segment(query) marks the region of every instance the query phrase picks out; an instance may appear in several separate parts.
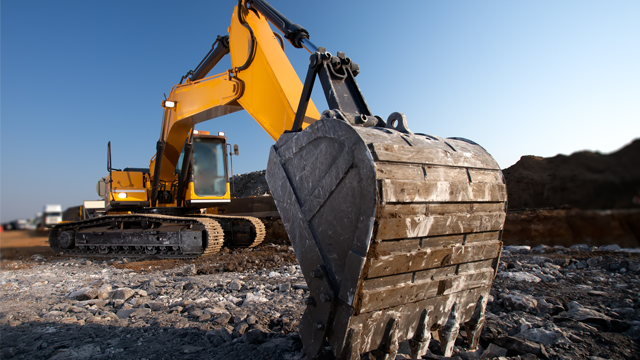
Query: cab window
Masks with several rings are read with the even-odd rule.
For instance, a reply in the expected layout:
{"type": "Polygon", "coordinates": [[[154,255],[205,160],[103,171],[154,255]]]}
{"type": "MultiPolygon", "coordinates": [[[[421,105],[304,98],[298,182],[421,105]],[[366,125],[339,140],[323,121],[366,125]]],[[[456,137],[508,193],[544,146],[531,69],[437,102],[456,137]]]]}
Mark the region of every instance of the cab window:
{"type": "MultiPolygon", "coordinates": [[[[224,158],[224,143],[217,139],[211,139],[201,138],[199,139],[194,139],[193,166],[193,178],[195,194],[201,197],[215,196],[220,197],[226,194],[227,188],[227,177],[224,158]]],[[[179,161],[179,167],[183,162],[179,161]]]]}

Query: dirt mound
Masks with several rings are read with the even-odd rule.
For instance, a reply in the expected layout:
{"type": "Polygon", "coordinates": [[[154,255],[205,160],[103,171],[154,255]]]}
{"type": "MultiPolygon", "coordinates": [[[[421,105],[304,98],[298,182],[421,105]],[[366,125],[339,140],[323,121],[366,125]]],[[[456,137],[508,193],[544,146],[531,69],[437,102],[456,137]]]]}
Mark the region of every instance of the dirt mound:
{"type": "Polygon", "coordinates": [[[638,205],[633,203],[633,197],[639,195],[640,187],[640,139],[636,139],[630,144],[611,154],[586,151],[577,152],[570,155],[559,155],[549,158],[530,156],[523,156],[517,163],[503,171],[507,185],[509,209],[552,208],[570,207],[582,209],[619,209],[638,208],[638,205]]]}
{"type": "Polygon", "coordinates": [[[231,197],[237,197],[241,198],[255,196],[272,195],[268,187],[265,176],[267,170],[262,170],[249,173],[234,175],[231,180],[233,192],[231,197]]]}
{"type": "Polygon", "coordinates": [[[567,247],[578,244],[585,244],[589,246],[597,246],[613,244],[628,248],[640,248],[640,210],[581,210],[577,209],[567,210],[551,210],[536,209],[532,210],[508,212],[503,234],[504,245],[526,245],[535,246],[543,244],[550,246],[560,245],[567,247]]]}

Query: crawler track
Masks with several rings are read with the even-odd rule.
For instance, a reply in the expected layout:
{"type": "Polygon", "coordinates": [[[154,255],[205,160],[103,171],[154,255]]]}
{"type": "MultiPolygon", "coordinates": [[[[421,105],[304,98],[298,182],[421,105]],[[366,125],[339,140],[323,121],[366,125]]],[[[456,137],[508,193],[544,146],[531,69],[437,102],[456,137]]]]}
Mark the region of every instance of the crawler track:
{"type": "Polygon", "coordinates": [[[257,246],[263,242],[266,235],[265,227],[261,220],[255,217],[243,216],[217,215],[200,215],[197,217],[203,217],[214,220],[221,224],[224,230],[224,247],[245,247],[252,248],[257,246]],[[233,223],[240,223],[244,226],[250,228],[249,237],[254,236],[250,243],[247,241],[241,242],[233,241],[237,234],[233,234],[231,230],[233,223]]]}
{"type": "Polygon", "coordinates": [[[204,254],[213,254],[218,252],[224,244],[224,232],[220,224],[214,218],[191,216],[187,217],[150,214],[134,214],[130,215],[114,215],[88,220],[59,224],[52,229],[49,239],[50,246],[54,252],[77,256],[126,257],[153,256],[165,259],[176,259],[195,258],[204,254]],[[178,236],[174,233],[165,231],[161,233],[162,227],[169,227],[173,229],[192,229],[191,233],[202,231],[202,237],[199,252],[186,252],[183,244],[175,240],[178,236]],[[118,228],[112,228],[117,224],[134,224],[144,222],[161,225],[159,227],[123,229],[123,225],[118,228]],[[59,236],[65,232],[76,234],[76,240],[72,246],[61,246],[59,236]],[[90,239],[82,243],[82,235],[90,239]],[[167,241],[166,234],[175,239],[167,241]],[[157,240],[153,241],[154,235],[158,235],[157,240]],[[134,239],[130,243],[125,239],[134,239]]]}

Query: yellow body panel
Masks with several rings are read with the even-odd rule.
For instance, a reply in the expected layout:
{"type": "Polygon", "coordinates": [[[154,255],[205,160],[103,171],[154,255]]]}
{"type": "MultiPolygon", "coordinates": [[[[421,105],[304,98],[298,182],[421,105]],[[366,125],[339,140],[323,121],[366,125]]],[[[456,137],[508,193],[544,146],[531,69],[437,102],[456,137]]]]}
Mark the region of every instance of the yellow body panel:
{"type": "Polygon", "coordinates": [[[224,196],[218,197],[211,196],[203,197],[196,195],[193,182],[190,182],[187,190],[185,199],[188,201],[189,200],[230,200],[231,198],[230,185],[227,181],[226,188],[226,192],[224,196]]]}
{"type": "MultiPolygon", "coordinates": [[[[166,147],[163,156],[160,179],[164,181],[173,181],[175,168],[185,141],[196,124],[217,117],[232,113],[242,109],[235,100],[242,94],[242,82],[232,78],[226,72],[208,77],[198,81],[175,85],[172,89],[168,99],[176,102],[176,107],[165,109],[161,138],[166,141],[166,147]]],[[[155,169],[155,158],[151,159],[150,166],[151,178],[155,169]]]]}
{"type": "Polygon", "coordinates": [[[111,184],[109,181],[109,177],[107,177],[106,188],[106,206],[111,202],[141,202],[148,201],[148,194],[144,177],[142,172],[124,171],[111,171],[111,184]],[[123,193],[127,196],[123,198],[118,195],[123,193]]]}
{"type": "Polygon", "coordinates": [[[144,188],[143,174],[142,172],[124,171],[111,171],[111,178],[107,180],[111,180],[111,184],[107,183],[107,186],[111,186],[113,189],[132,188],[144,188]]]}
{"type": "MultiPolygon", "coordinates": [[[[261,126],[276,141],[285,130],[291,130],[302,91],[303,85],[264,17],[259,17],[253,12],[249,11],[245,17],[248,24],[253,30],[255,38],[255,55],[249,67],[236,73],[236,77],[244,82],[244,92],[238,102],[261,126]]],[[[239,21],[237,15],[238,7],[233,12],[231,25],[229,29],[229,42],[232,65],[235,69],[242,66],[249,56],[248,51],[251,39],[248,31],[239,21]]],[[[303,125],[304,128],[319,119],[320,115],[314,104],[310,100],[303,125]]]]}
{"type": "Polygon", "coordinates": [[[242,92],[242,83],[232,78],[230,78],[226,72],[221,74],[216,75],[194,82],[189,81],[185,84],[176,85],[173,90],[173,94],[172,99],[177,102],[175,119],[174,117],[173,121],[184,121],[188,119],[190,123],[194,125],[207,120],[232,113],[241,109],[238,104],[231,104],[242,92]]]}

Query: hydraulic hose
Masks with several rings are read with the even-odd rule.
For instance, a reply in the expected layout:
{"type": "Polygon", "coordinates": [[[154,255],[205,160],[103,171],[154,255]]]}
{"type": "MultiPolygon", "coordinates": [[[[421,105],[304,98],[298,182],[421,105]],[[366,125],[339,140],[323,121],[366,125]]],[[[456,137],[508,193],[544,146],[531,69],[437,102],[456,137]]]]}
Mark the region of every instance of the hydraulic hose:
{"type": "Polygon", "coordinates": [[[243,11],[246,11],[246,8],[242,4],[242,0],[238,0],[238,4],[237,11],[238,21],[249,31],[251,39],[248,58],[242,66],[235,68],[236,72],[245,70],[250,66],[253,60],[255,53],[255,37],[253,31],[246,21],[243,16],[243,11]]]}

